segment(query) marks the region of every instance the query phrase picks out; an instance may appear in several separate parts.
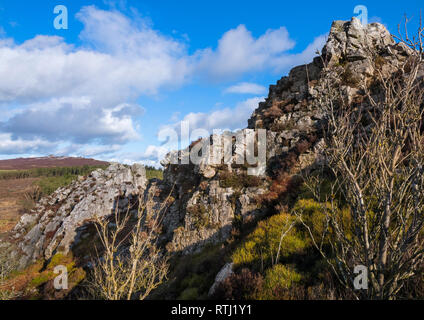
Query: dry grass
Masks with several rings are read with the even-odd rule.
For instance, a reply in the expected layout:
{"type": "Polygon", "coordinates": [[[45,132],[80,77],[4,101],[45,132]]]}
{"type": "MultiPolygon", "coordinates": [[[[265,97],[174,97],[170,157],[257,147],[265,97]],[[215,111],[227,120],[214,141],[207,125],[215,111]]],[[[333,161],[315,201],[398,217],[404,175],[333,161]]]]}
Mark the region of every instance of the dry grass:
{"type": "Polygon", "coordinates": [[[27,179],[0,180],[0,238],[6,238],[7,232],[11,231],[16,224],[19,220],[22,213],[24,209],[25,194],[32,189],[33,183],[38,179],[34,178],[29,178],[27,179]]]}

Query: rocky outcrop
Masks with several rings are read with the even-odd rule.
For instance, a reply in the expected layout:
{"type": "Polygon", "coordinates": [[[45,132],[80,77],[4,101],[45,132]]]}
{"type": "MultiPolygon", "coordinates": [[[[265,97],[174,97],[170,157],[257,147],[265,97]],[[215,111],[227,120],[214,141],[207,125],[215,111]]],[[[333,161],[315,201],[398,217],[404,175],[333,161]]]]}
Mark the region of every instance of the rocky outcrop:
{"type": "Polygon", "coordinates": [[[14,229],[13,237],[18,243],[21,268],[40,258],[48,260],[57,252],[68,253],[76,243],[87,236],[85,232],[87,224],[94,221],[96,217],[102,217],[110,215],[117,206],[123,208],[127,206],[130,201],[144,191],[147,185],[146,173],[144,167],[139,165],[134,165],[130,167],[118,164],[113,164],[105,170],[98,169],[85,178],[81,178],[67,187],[58,189],[50,196],[42,199],[31,213],[24,215],[14,229]]]}
{"type": "Polygon", "coordinates": [[[267,167],[270,175],[283,171],[293,174],[315,163],[320,159],[320,154],[322,149],[321,124],[325,115],[321,108],[318,98],[325,89],[327,81],[331,81],[332,74],[341,74],[344,81],[342,88],[348,101],[353,102],[361,97],[361,91],[358,87],[358,83],[367,83],[370,87],[378,71],[389,78],[410,55],[411,51],[405,44],[395,42],[389,32],[382,24],[374,23],[364,26],[355,17],[350,21],[337,21],[333,22],[326,45],[322,50],[322,54],[314,59],[312,63],[293,68],[288,75],[280,79],[275,86],[271,84],[268,97],[265,102],[261,102],[248,122],[250,129],[264,128],[272,132],[269,136],[268,147],[268,153],[272,155],[268,160],[267,167]]]}
{"type": "MultiPolygon", "coordinates": [[[[181,160],[187,157],[191,147],[181,151],[170,153],[163,162],[165,168],[164,183],[175,186],[174,195],[175,201],[167,213],[165,219],[172,250],[188,253],[198,250],[206,243],[217,243],[229,237],[233,222],[236,217],[260,216],[266,209],[257,204],[258,195],[266,193],[269,187],[269,181],[282,173],[293,175],[320,162],[323,147],[322,130],[322,121],[325,117],[318,98],[325,89],[326,82],[329,78],[328,71],[342,73],[345,79],[343,88],[349,101],[354,101],[361,93],[357,85],[360,81],[371,84],[376,72],[393,73],[408,56],[411,51],[405,45],[397,44],[383,25],[375,23],[364,26],[355,17],[350,21],[334,21],[327,42],[320,55],[309,64],[293,68],[288,75],[270,87],[269,94],[266,100],[260,103],[249,120],[247,129],[234,134],[243,134],[248,130],[266,129],[266,172],[260,173],[255,187],[241,186],[228,186],[225,182],[226,176],[234,175],[236,179],[242,180],[249,167],[234,165],[244,147],[241,142],[236,141],[231,154],[231,165],[218,164],[214,165],[207,161],[194,165],[175,165],[175,159],[181,160]]],[[[203,140],[197,143],[215,144],[219,151],[223,146],[215,141],[213,135],[210,140],[203,140]]]]}
{"type": "Polygon", "coordinates": [[[246,170],[241,168],[232,168],[222,164],[213,165],[203,162],[198,165],[190,164],[186,165],[169,163],[170,158],[184,156],[185,151],[170,154],[163,162],[165,167],[163,184],[171,191],[173,201],[164,215],[164,227],[169,243],[167,247],[169,251],[180,252],[184,254],[196,252],[206,244],[213,244],[220,243],[229,238],[236,217],[242,220],[249,219],[253,216],[258,216],[262,214],[262,210],[258,207],[257,196],[265,192],[264,180],[259,177],[245,184],[236,181],[242,176],[247,177],[246,170]]]}
{"type": "Polygon", "coordinates": [[[265,192],[264,188],[255,187],[245,188],[239,190],[231,187],[225,188],[220,186],[219,180],[207,181],[208,185],[205,190],[198,190],[186,193],[186,190],[179,190],[175,193],[178,198],[170,208],[165,217],[165,225],[170,236],[169,250],[174,252],[193,253],[201,249],[207,244],[215,244],[220,243],[226,240],[230,237],[235,217],[245,220],[253,216],[259,216],[262,212],[256,201],[257,195],[265,192]]]}
{"type": "Polygon", "coordinates": [[[97,215],[109,215],[116,206],[122,203],[116,199],[121,197],[123,207],[134,197],[143,194],[147,212],[156,213],[167,198],[169,203],[164,210],[162,242],[170,252],[191,253],[199,251],[207,244],[221,243],[229,238],[235,222],[242,223],[262,216],[267,209],[261,206],[257,198],[268,191],[271,180],[282,173],[293,175],[306,168],[320,162],[323,145],[321,125],[325,115],[320,106],[319,96],[324,91],[326,83],[331,77],[327,71],[342,73],[345,82],[342,88],[348,100],[353,102],[361,93],[357,83],[371,83],[377,71],[390,76],[408,58],[410,51],[407,46],[395,43],[383,25],[375,23],[364,26],[355,17],[350,21],[334,21],[327,42],[320,55],[309,64],[293,68],[289,74],[270,87],[267,99],[259,105],[248,122],[248,128],[232,134],[231,141],[236,140],[230,151],[226,164],[210,160],[212,153],[203,158],[198,164],[182,164],[194,147],[207,145],[225,153],[224,136],[215,136],[195,142],[186,149],[168,154],[162,163],[164,167],[164,180],[147,183],[144,170],[141,166],[128,167],[114,164],[105,171],[97,170],[84,180],[75,182],[68,188],[59,189],[50,197],[42,200],[30,215],[24,215],[15,229],[15,237],[23,254],[21,265],[42,257],[48,259],[57,251],[67,252],[85,236],[85,226],[97,215]],[[256,152],[266,155],[266,170],[250,166],[244,161],[238,161],[246,148],[246,140],[236,138],[258,129],[266,129],[266,150],[261,150],[258,144],[256,152]]]}

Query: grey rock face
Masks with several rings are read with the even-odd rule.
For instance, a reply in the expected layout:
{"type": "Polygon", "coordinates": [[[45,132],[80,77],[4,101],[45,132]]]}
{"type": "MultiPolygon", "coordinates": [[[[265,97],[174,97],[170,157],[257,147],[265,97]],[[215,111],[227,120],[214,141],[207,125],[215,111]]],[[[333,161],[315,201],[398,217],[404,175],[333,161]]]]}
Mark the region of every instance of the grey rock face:
{"type": "MultiPolygon", "coordinates": [[[[345,68],[361,80],[372,77],[377,67],[372,52],[382,54],[388,62],[387,72],[392,72],[396,62],[408,55],[408,49],[395,43],[390,34],[381,23],[364,26],[354,17],[351,21],[337,21],[333,23],[328,40],[322,51],[322,56],[315,58],[312,63],[293,68],[287,76],[278,81],[276,85],[270,86],[269,95],[265,102],[261,102],[248,122],[248,129],[267,129],[267,171],[271,178],[282,171],[292,175],[322,161],[321,153],[323,146],[321,121],[325,116],[316,98],[324,89],[324,65],[337,69],[345,68]]],[[[189,149],[170,153],[162,163],[165,167],[165,184],[176,186],[175,201],[167,212],[165,219],[172,250],[188,253],[197,251],[206,243],[218,243],[229,237],[234,218],[239,215],[260,215],[261,208],[256,207],[255,199],[258,194],[266,192],[268,186],[264,178],[257,188],[245,188],[238,190],[231,188],[221,188],[219,182],[219,172],[223,170],[223,165],[212,165],[207,161],[203,161],[196,165],[173,165],[172,161],[184,159],[189,156],[189,149]],[[200,225],[198,220],[199,216],[204,216],[200,225]],[[199,186],[203,184],[208,187],[204,190],[199,186]]],[[[344,90],[348,99],[353,100],[359,91],[354,85],[347,83],[344,90]]],[[[239,152],[246,146],[236,141],[232,155],[232,164],[236,163],[239,152]]],[[[240,176],[241,171],[232,165],[225,169],[240,176]]],[[[211,140],[218,149],[223,146],[211,140]]],[[[236,134],[243,134],[243,130],[236,134]]]]}
{"type": "MultiPolygon", "coordinates": [[[[256,187],[246,187],[240,186],[236,188],[231,186],[222,187],[220,181],[220,173],[225,172],[237,176],[237,169],[224,165],[217,165],[211,164],[203,160],[199,165],[178,165],[164,162],[165,167],[163,184],[168,185],[168,190],[174,185],[172,196],[173,201],[164,215],[164,227],[168,242],[168,250],[185,254],[194,253],[202,249],[205,244],[215,244],[223,242],[230,237],[233,226],[233,222],[236,216],[246,219],[250,216],[257,216],[263,213],[256,200],[257,196],[265,192],[267,186],[263,183],[256,187]]],[[[188,150],[168,155],[167,159],[182,157],[188,150]]]]}
{"type": "Polygon", "coordinates": [[[219,272],[216,277],[214,282],[209,291],[208,295],[211,296],[214,294],[219,284],[220,284],[233,274],[233,269],[232,271],[233,265],[233,263],[227,263],[219,272]]]}
{"type": "Polygon", "coordinates": [[[19,247],[23,253],[20,263],[22,267],[40,258],[49,259],[57,252],[68,253],[74,242],[78,238],[77,229],[93,221],[97,217],[109,216],[117,205],[116,200],[119,196],[125,199],[136,196],[145,190],[147,182],[144,166],[136,165],[129,167],[118,164],[113,164],[105,170],[98,169],[85,179],[79,179],[75,181],[68,187],[59,189],[50,196],[41,200],[34,210],[29,214],[22,216],[20,222],[15,226],[13,238],[20,240],[19,247]]]}
{"type": "MultiPolygon", "coordinates": [[[[312,63],[293,68],[287,76],[279,80],[276,85],[270,86],[269,95],[265,102],[260,103],[249,120],[249,129],[264,128],[273,132],[268,137],[268,153],[281,160],[287,159],[295,154],[297,165],[285,170],[295,173],[313,163],[319,156],[321,137],[321,121],[325,116],[317,99],[320,93],[324,91],[326,79],[331,81],[331,74],[324,73],[324,66],[334,72],[344,73],[347,78],[343,88],[347,101],[352,102],[361,93],[354,83],[371,83],[377,71],[389,77],[412,52],[406,45],[396,44],[389,32],[382,24],[374,23],[364,26],[355,17],[350,21],[334,21],[327,42],[322,51],[322,55],[314,59],[312,63]]],[[[268,167],[273,166],[268,161],[268,167]]]]}
{"type": "Polygon", "coordinates": [[[245,219],[249,216],[257,216],[262,213],[254,199],[260,194],[265,192],[264,188],[249,188],[243,189],[238,196],[233,188],[223,188],[219,186],[219,181],[215,180],[209,182],[207,191],[198,190],[193,193],[184,204],[184,208],[181,212],[176,208],[181,205],[177,201],[169,212],[165,219],[176,221],[175,217],[177,214],[179,223],[174,225],[172,231],[171,245],[172,251],[179,251],[185,254],[194,253],[202,249],[205,244],[215,244],[223,242],[230,237],[235,216],[239,216],[245,219]]]}
{"type": "Polygon", "coordinates": [[[343,57],[350,62],[365,60],[370,57],[370,49],[380,50],[396,43],[387,29],[382,24],[374,23],[363,26],[358,18],[352,18],[352,21],[335,21],[332,25],[328,41],[323,50],[323,55],[327,58],[330,63],[338,63],[340,58],[343,57]]]}

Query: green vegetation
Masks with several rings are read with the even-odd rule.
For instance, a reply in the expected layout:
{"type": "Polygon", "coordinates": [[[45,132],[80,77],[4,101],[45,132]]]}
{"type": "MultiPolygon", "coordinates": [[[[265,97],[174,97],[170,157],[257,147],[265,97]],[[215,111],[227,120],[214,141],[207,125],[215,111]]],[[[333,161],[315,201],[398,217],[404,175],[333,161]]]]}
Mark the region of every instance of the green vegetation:
{"type": "Polygon", "coordinates": [[[51,194],[59,188],[67,186],[79,176],[75,175],[66,175],[64,176],[46,177],[42,178],[34,183],[34,184],[40,188],[42,195],[49,195],[51,194]]]}
{"type": "MultiPolygon", "coordinates": [[[[65,167],[41,168],[37,168],[25,170],[0,170],[0,179],[6,180],[13,179],[38,178],[41,177],[69,177],[84,176],[89,174],[93,171],[97,169],[106,169],[108,165],[100,166],[95,166],[83,165],[85,166],[65,167]]],[[[150,166],[146,166],[146,175],[148,180],[155,178],[159,179],[163,179],[163,170],[154,168],[150,166]]]]}
{"type": "Polygon", "coordinates": [[[0,170],[0,179],[23,179],[27,178],[50,177],[57,177],[76,176],[80,175],[82,176],[86,175],[99,168],[104,169],[108,166],[95,166],[83,165],[85,166],[71,167],[64,167],[42,168],[37,168],[25,170],[0,170]]]}
{"type": "Polygon", "coordinates": [[[32,279],[30,283],[30,286],[35,288],[40,286],[45,283],[49,281],[49,279],[48,275],[44,274],[39,274],[39,275],[32,279]]]}
{"type": "Polygon", "coordinates": [[[199,297],[198,290],[197,288],[192,288],[190,287],[183,291],[179,298],[179,300],[195,300],[199,297]]]}
{"type": "Polygon", "coordinates": [[[264,281],[262,290],[258,298],[265,300],[272,300],[281,298],[279,292],[290,289],[295,284],[300,283],[302,279],[302,275],[297,272],[293,267],[288,267],[284,265],[278,264],[271,268],[266,271],[266,275],[264,281]]]}
{"type": "Polygon", "coordinates": [[[265,280],[265,287],[271,290],[278,287],[287,289],[291,287],[293,283],[300,282],[302,278],[302,276],[292,268],[279,264],[278,264],[273,267],[267,270],[265,280]]]}
{"type": "Polygon", "coordinates": [[[246,173],[238,174],[235,172],[222,171],[219,175],[220,185],[223,188],[228,188],[239,189],[251,187],[256,187],[261,185],[262,181],[259,176],[247,175],[246,173]]]}
{"type": "MultiPolygon", "coordinates": [[[[330,204],[323,204],[307,198],[301,198],[296,201],[290,210],[272,216],[265,220],[259,222],[254,230],[244,238],[244,241],[239,244],[232,253],[231,258],[234,264],[235,274],[226,280],[217,291],[217,298],[236,299],[262,299],[266,300],[283,299],[324,299],[334,293],[332,290],[325,291],[323,284],[330,285],[328,278],[329,268],[315,248],[308,231],[302,222],[311,227],[311,232],[315,235],[321,235],[326,227],[326,216],[325,212],[330,204]],[[298,218],[302,216],[302,221],[298,218]]],[[[329,244],[328,237],[323,238],[323,250],[327,250],[329,244]]],[[[339,211],[346,218],[345,223],[349,224],[347,209],[339,211]]],[[[307,196],[306,191],[301,196],[307,196]]]]}
{"type": "Polygon", "coordinates": [[[209,222],[210,210],[209,210],[202,204],[196,204],[187,208],[187,212],[194,221],[193,222],[193,226],[197,229],[203,228],[208,226],[209,222]]]}
{"type": "Polygon", "coordinates": [[[24,197],[18,201],[24,213],[25,212],[29,212],[42,197],[50,195],[59,188],[68,186],[69,184],[80,176],[84,176],[89,174],[93,171],[100,168],[104,169],[108,166],[92,166],[84,165],[86,166],[74,167],[37,168],[26,170],[12,170],[8,171],[2,170],[0,172],[0,179],[6,180],[34,178],[35,180],[31,189],[25,193],[24,197]]]}
{"type": "Polygon", "coordinates": [[[296,217],[287,213],[282,213],[272,217],[267,220],[259,222],[257,227],[235,251],[232,258],[236,268],[247,267],[255,271],[263,271],[279,261],[276,261],[279,247],[280,247],[279,258],[283,258],[293,254],[301,254],[305,248],[310,245],[310,240],[304,234],[299,226],[289,229],[292,224],[296,222],[296,217]],[[283,238],[280,236],[287,231],[283,238]]]}
{"type": "MultiPolygon", "coordinates": [[[[29,266],[25,269],[20,271],[16,270],[10,273],[9,277],[4,282],[2,288],[7,290],[12,287],[15,291],[13,297],[18,297],[29,300],[38,299],[59,299],[63,298],[85,279],[87,273],[80,267],[76,266],[75,261],[76,261],[72,254],[65,255],[61,254],[56,254],[51,260],[49,264],[45,267],[44,262],[40,260],[29,266]],[[54,273],[54,268],[58,265],[62,265],[66,266],[68,274],[68,283],[69,289],[58,292],[53,287],[53,282],[57,274],[54,273]]],[[[0,298],[5,292],[4,290],[0,290],[0,298]]]]}
{"type": "Polygon", "coordinates": [[[214,282],[216,275],[225,263],[227,252],[223,250],[221,245],[206,245],[200,253],[182,256],[174,256],[170,262],[171,270],[168,279],[171,279],[166,283],[153,294],[153,299],[158,298],[162,299],[197,300],[207,299],[209,290],[214,282]]]}
{"type": "Polygon", "coordinates": [[[163,178],[163,170],[161,169],[156,169],[155,167],[149,166],[145,166],[146,172],[146,176],[148,180],[154,179],[158,179],[162,180],[163,178]]]}

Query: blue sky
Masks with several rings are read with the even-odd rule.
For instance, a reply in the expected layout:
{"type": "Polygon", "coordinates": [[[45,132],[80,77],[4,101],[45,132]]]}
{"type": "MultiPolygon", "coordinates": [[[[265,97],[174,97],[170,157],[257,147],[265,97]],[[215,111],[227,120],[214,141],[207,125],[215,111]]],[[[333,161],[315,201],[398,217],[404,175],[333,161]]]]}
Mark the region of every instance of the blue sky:
{"type": "Polygon", "coordinates": [[[333,20],[347,20],[354,16],[354,8],[359,5],[366,5],[370,22],[382,22],[394,34],[404,14],[418,18],[420,7],[419,1],[342,1],[299,1],[295,2],[275,1],[130,1],[42,0],[38,1],[16,0],[0,0],[0,148],[0,158],[36,156],[49,154],[92,157],[106,160],[155,164],[169,149],[178,147],[178,141],[174,139],[163,141],[171,130],[177,128],[181,120],[189,121],[191,130],[236,129],[245,127],[252,112],[267,93],[269,84],[273,84],[293,67],[311,61],[317,48],[321,49],[333,20]],[[68,30],[57,30],[52,23],[56,17],[52,10],[58,5],[65,5],[68,11],[68,30]]]}

